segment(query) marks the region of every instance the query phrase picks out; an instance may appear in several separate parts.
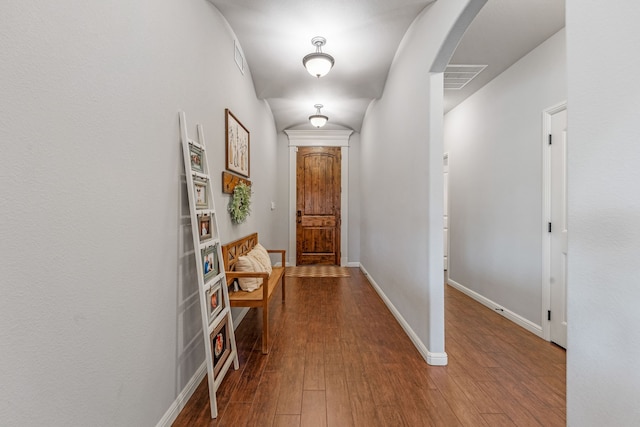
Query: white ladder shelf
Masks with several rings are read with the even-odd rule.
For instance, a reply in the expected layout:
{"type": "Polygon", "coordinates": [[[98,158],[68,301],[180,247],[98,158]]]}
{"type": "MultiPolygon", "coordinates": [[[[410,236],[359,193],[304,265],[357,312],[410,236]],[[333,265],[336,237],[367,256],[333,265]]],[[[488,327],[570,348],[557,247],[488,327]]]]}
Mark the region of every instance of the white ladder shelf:
{"type": "Polygon", "coordinates": [[[233,362],[234,370],[239,368],[235,337],[230,307],[226,277],[222,260],[221,245],[205,146],[203,130],[201,124],[197,125],[198,142],[188,137],[185,112],[180,112],[180,127],[190,212],[201,309],[202,326],[205,343],[205,348],[211,411],[211,418],[217,418],[216,392],[233,362]]]}

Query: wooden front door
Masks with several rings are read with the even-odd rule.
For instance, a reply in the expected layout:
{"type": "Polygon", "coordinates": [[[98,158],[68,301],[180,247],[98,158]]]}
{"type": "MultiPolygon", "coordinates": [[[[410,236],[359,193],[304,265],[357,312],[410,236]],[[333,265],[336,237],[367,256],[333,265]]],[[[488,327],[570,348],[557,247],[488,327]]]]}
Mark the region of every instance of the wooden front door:
{"type": "Polygon", "coordinates": [[[297,164],[296,231],[296,265],[320,264],[340,265],[341,183],[341,149],[337,147],[299,147],[297,154],[297,164]]]}

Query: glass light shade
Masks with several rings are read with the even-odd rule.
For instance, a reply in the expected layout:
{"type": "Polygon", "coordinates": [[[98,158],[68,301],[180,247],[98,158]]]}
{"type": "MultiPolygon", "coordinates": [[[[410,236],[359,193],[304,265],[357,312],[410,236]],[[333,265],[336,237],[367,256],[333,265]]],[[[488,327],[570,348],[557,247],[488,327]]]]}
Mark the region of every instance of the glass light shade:
{"type": "Polygon", "coordinates": [[[325,75],[330,71],[334,64],[334,58],[330,55],[321,52],[317,52],[306,55],[303,59],[303,64],[307,70],[311,75],[319,78],[325,75]]]}
{"type": "Polygon", "coordinates": [[[311,115],[309,118],[310,122],[314,127],[319,128],[324,126],[328,120],[328,117],[320,114],[314,114],[316,115],[311,115]]]}

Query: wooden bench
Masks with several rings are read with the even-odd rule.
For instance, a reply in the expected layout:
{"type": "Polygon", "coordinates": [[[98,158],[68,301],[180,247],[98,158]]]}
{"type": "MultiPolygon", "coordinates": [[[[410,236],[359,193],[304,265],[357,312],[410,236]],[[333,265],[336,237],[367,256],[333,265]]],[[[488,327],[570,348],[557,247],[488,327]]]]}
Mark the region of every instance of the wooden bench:
{"type": "Polygon", "coordinates": [[[231,286],[229,290],[230,307],[262,307],[263,322],[262,341],[262,353],[267,355],[269,340],[269,302],[275,291],[279,283],[282,283],[282,300],[285,301],[285,250],[273,250],[267,249],[268,253],[281,253],[281,267],[272,267],[272,271],[271,276],[264,272],[238,272],[234,271],[234,266],[240,256],[246,255],[258,242],[258,234],[254,233],[222,246],[222,254],[227,281],[227,285],[231,285],[235,279],[251,277],[263,279],[263,284],[257,289],[251,292],[240,290],[234,292],[231,286]]]}

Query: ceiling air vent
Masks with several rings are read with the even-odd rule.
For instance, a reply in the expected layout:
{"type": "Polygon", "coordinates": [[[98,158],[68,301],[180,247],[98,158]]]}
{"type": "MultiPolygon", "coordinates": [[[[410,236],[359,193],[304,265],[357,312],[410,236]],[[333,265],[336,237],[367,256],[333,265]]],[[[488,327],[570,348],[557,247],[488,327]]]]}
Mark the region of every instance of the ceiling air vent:
{"type": "Polygon", "coordinates": [[[465,86],[474,78],[488,66],[486,65],[467,65],[451,64],[446,67],[444,74],[444,89],[459,90],[465,86]]]}

